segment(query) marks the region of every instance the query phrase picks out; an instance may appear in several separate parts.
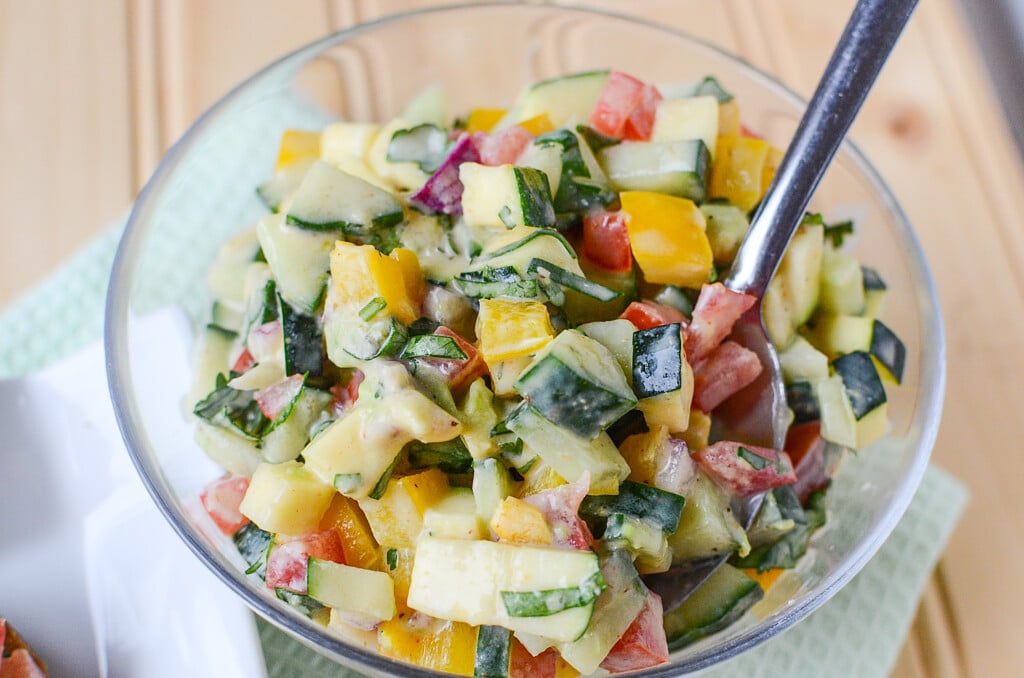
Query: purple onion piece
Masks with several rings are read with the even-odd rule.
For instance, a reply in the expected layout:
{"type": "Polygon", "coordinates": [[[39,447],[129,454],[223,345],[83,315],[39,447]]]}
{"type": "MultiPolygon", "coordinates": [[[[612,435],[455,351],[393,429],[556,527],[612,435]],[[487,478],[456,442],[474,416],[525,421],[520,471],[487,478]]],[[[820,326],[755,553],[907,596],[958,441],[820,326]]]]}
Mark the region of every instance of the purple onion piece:
{"type": "Polygon", "coordinates": [[[458,215],[462,213],[461,200],[464,188],[459,178],[459,166],[464,162],[479,162],[480,156],[469,134],[463,133],[456,141],[449,154],[420,190],[408,199],[411,204],[422,207],[430,211],[450,215],[458,215]]]}

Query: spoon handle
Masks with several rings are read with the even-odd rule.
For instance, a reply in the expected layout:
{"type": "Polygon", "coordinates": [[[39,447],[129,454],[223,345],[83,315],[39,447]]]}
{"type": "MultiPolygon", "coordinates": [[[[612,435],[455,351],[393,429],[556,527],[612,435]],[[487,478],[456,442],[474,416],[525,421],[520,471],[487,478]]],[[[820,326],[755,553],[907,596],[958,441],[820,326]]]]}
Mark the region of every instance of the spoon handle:
{"type": "Polygon", "coordinates": [[[893,46],[919,0],[859,0],[825,70],[827,75],[820,81],[769,188],[754,216],[748,233],[739,250],[725,283],[731,289],[762,297],[794,233],[802,220],[805,210],[816,187],[846,134],[893,46]]]}

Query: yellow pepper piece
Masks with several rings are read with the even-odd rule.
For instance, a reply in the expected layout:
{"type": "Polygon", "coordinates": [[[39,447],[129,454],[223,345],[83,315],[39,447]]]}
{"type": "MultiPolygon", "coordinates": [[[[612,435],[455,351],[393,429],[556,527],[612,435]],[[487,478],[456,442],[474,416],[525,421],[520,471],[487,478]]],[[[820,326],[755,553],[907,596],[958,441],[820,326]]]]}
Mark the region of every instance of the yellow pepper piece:
{"type": "Polygon", "coordinates": [[[395,483],[398,489],[406,494],[411,500],[416,509],[421,515],[429,508],[441,500],[446,494],[449,487],[447,475],[443,472],[436,468],[431,468],[425,471],[398,479],[395,483]]]}
{"type": "Polygon", "coordinates": [[[554,130],[555,128],[546,112],[523,121],[516,123],[518,126],[522,127],[535,136],[538,136],[554,130]]]}
{"type": "Polygon", "coordinates": [[[709,440],[711,424],[711,419],[709,415],[702,412],[696,408],[692,408],[690,412],[688,429],[679,435],[686,443],[691,453],[701,450],[709,444],[709,440]]]}
{"type": "Polygon", "coordinates": [[[359,505],[365,514],[377,542],[385,547],[412,547],[422,530],[424,512],[444,497],[448,488],[447,475],[435,468],[423,472],[389,481],[386,490],[380,499],[364,498],[359,500],[359,505]]]}
{"type": "Polygon", "coordinates": [[[467,120],[466,131],[470,133],[481,132],[489,132],[507,113],[507,109],[487,108],[476,108],[471,111],[467,120]]]}
{"type": "Polygon", "coordinates": [[[418,306],[421,302],[426,292],[426,281],[416,254],[410,250],[402,248],[397,248],[391,251],[390,257],[398,261],[406,290],[406,295],[418,306]]]}
{"type": "Polygon", "coordinates": [[[698,288],[709,280],[713,265],[713,254],[705,231],[706,223],[702,212],[692,201],[660,193],[639,191],[625,191],[620,194],[622,209],[627,215],[627,229],[633,254],[647,282],[678,285],[683,287],[698,288]]]}
{"type": "Polygon", "coordinates": [[[776,568],[770,569],[760,572],[755,568],[743,568],[742,571],[748,576],[756,581],[761,586],[762,590],[767,591],[787,570],[780,568],[776,568]]]}
{"type": "Polygon", "coordinates": [[[421,614],[409,615],[402,614],[384,623],[378,628],[378,651],[383,655],[431,669],[469,676],[473,676],[477,637],[477,628],[464,623],[434,619],[421,614]]]}
{"type": "Polygon", "coordinates": [[[511,496],[505,498],[498,506],[491,518],[490,527],[501,541],[520,544],[551,544],[553,540],[553,532],[544,515],[538,508],[520,499],[511,496]]]}
{"type": "MultiPolygon", "coordinates": [[[[331,265],[332,283],[339,299],[356,312],[378,296],[386,301],[386,310],[404,323],[411,323],[419,317],[419,298],[410,296],[410,288],[415,292],[422,283],[422,272],[417,279],[408,255],[401,254],[393,258],[383,255],[371,245],[357,245],[343,241],[337,241],[331,255],[331,265]]],[[[409,253],[415,261],[415,254],[409,253]]],[[[414,264],[418,269],[418,260],[414,264]]]]}
{"type": "Polygon", "coordinates": [[[523,483],[517,492],[518,496],[523,497],[566,484],[568,482],[551,467],[538,458],[533,463],[529,469],[525,474],[523,483]]]}
{"type": "Polygon", "coordinates": [[[378,547],[365,516],[355,501],[341,494],[336,494],[320,522],[321,531],[333,528],[339,530],[346,564],[367,569],[378,569],[380,558],[378,547]]]}
{"type": "Polygon", "coordinates": [[[311,158],[315,159],[320,157],[320,133],[291,129],[284,132],[281,139],[275,169],[277,171],[300,160],[311,158]]]}
{"type": "Polygon", "coordinates": [[[537,352],[553,339],[555,334],[547,309],[543,303],[530,301],[525,302],[494,299],[480,299],[476,333],[479,340],[479,347],[484,360],[490,368],[503,361],[537,352]]]}
{"type": "Polygon", "coordinates": [[[555,678],[579,678],[582,674],[559,655],[556,659],[555,674],[555,678]]]}
{"type": "Polygon", "coordinates": [[[745,211],[750,211],[761,199],[767,187],[764,183],[765,169],[771,148],[770,144],[764,140],[745,136],[727,135],[718,137],[715,160],[712,164],[709,185],[709,198],[725,198],[745,211]]]}
{"type": "Polygon", "coordinates": [[[381,547],[380,554],[383,564],[383,569],[392,577],[396,602],[401,612],[407,607],[407,601],[411,584],[412,571],[414,563],[415,549],[411,547],[404,548],[386,547],[381,547]],[[387,560],[388,551],[394,551],[392,559],[395,565],[393,570],[387,560]]]}

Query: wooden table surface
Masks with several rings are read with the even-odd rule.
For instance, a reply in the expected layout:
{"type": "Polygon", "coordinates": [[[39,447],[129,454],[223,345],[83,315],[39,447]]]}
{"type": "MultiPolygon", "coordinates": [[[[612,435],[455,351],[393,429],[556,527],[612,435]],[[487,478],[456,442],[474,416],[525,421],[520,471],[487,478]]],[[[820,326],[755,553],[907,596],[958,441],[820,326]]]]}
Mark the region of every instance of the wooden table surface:
{"type": "MultiPolygon", "coordinates": [[[[1013,574],[1024,558],[1024,511],[1014,507],[1024,480],[1020,442],[1024,437],[1024,240],[1020,225],[1024,209],[1024,172],[955,0],[923,1],[851,133],[891,186],[917,229],[937,278],[948,332],[949,366],[946,408],[933,459],[970,486],[972,501],[927,588],[894,676],[1019,676],[1024,669],[1024,636],[1017,608],[1024,607],[1024,579],[1013,574]]],[[[402,9],[437,4],[429,0],[219,0],[215,3],[198,0],[0,0],[0,205],[5,205],[6,247],[0,249],[0,308],[34,285],[125,210],[165,150],[204,109],[241,78],[278,55],[331,30],[402,9]]],[[[853,5],[852,0],[723,0],[707,3],[701,15],[680,16],[672,0],[590,0],[593,5],[646,16],[703,35],[774,74],[808,96],[853,5]]]]}

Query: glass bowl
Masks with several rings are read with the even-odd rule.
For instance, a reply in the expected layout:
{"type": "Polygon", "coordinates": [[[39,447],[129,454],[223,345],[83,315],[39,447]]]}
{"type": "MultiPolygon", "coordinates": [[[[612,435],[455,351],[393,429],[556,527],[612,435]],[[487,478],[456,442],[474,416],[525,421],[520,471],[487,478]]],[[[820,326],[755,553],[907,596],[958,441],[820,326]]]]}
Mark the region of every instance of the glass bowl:
{"type": "MultiPolygon", "coordinates": [[[[614,67],[655,83],[681,83],[713,74],[738,98],[745,126],[784,148],[804,107],[799,97],[760,71],[705,42],[653,24],[603,12],[575,8],[516,4],[476,4],[400,14],[336,33],[300,49],[256,73],[210,108],[169,152],[137,200],[114,263],[106,312],[106,345],[110,389],[123,435],[137,470],[161,511],[194,553],[259,615],[331,658],[370,675],[439,675],[394,661],[338,638],[278,600],[245,575],[230,541],[211,536],[192,509],[201,487],[218,473],[191,439],[183,389],[171,394],[181,406],[168,412],[165,398],[154,398],[152,386],[183,381],[143,348],[145,316],[165,307],[182,307],[199,328],[209,308],[204,275],[222,241],[265,213],[253,188],[270,176],[281,131],[287,128],[315,129],[334,119],[386,121],[427,84],[441,83],[455,112],[508,104],[527,83],[569,72],[614,67]]],[[[916,236],[892,194],[861,153],[847,142],[824,179],[811,205],[830,219],[855,217],[858,231],[847,249],[882,273],[890,288],[881,316],[904,341],[909,351],[903,386],[889,389],[891,428],[887,436],[848,461],[829,495],[829,519],[787,587],[775,587],[755,611],[719,634],[673,654],[670,663],[637,675],[677,675],[717,663],[768,639],[806,617],[849,581],[880,547],[906,509],[925,470],[938,427],[944,383],[944,340],[934,284],[916,236]]]]}

